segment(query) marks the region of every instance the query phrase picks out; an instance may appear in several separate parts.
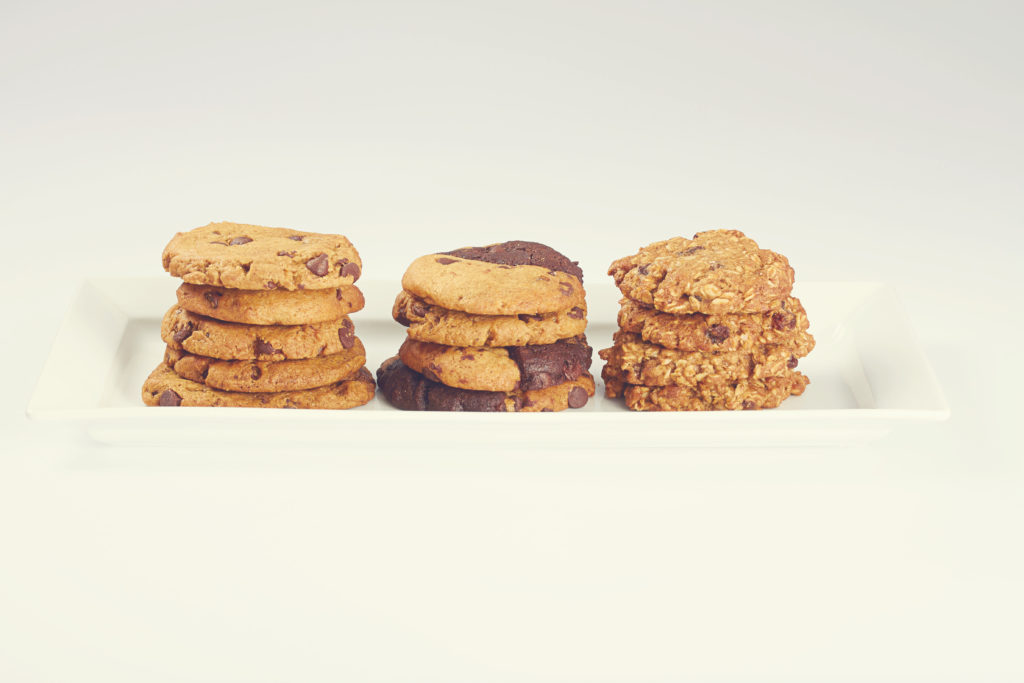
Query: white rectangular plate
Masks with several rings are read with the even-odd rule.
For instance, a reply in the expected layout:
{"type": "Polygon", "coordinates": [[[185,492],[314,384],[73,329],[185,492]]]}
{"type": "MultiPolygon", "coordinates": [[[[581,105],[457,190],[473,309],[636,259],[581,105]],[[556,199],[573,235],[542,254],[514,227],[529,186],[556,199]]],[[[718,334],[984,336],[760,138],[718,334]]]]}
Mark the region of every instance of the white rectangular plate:
{"type": "MultiPolygon", "coordinates": [[[[289,442],[362,442],[380,446],[443,441],[455,444],[611,448],[717,446],[773,446],[845,444],[879,437],[901,423],[946,419],[950,411],[892,287],[876,283],[800,283],[795,292],[805,305],[818,346],[799,366],[812,380],[805,393],[772,410],[731,412],[633,413],[617,400],[606,399],[598,380],[598,394],[584,409],[542,414],[415,413],[395,410],[380,396],[366,406],[346,411],[221,408],[149,408],[141,403],[141,383],[164,356],[158,328],[162,315],[175,300],[176,281],[170,278],[101,279],[85,281],[59,332],[27,411],[31,418],[80,422],[88,434],[101,442],[162,445],[185,439],[190,443],[289,442]]],[[[391,319],[390,307],[399,286],[396,282],[360,281],[368,307],[353,316],[371,371],[399,349],[405,329],[391,319]]],[[[588,340],[595,349],[594,376],[599,377],[600,362],[595,351],[610,345],[615,326],[619,294],[610,283],[599,283],[588,295],[589,316],[588,340]]]]}

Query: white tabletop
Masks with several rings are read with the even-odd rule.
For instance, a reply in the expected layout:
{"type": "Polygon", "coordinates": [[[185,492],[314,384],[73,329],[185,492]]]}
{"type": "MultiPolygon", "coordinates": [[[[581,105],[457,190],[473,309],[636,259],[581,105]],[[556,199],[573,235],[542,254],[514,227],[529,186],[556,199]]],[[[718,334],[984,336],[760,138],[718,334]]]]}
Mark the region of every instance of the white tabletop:
{"type": "Polygon", "coordinates": [[[0,220],[5,248],[0,435],[0,681],[813,681],[1024,680],[1024,574],[1019,345],[1023,117],[1019,10],[875,7],[652,8],[560,3],[317,6],[144,9],[128,3],[88,11],[67,5],[5,9],[0,25],[0,220]],[[344,432],[330,450],[212,450],[185,438],[162,449],[109,448],[88,442],[76,432],[26,420],[23,410],[78,282],[96,275],[160,275],[159,253],[173,232],[223,219],[346,233],[361,251],[367,275],[398,281],[406,264],[421,253],[510,239],[538,239],[580,259],[589,290],[612,287],[606,264],[648,242],[709,227],[736,227],[792,260],[799,280],[883,280],[899,290],[953,412],[950,421],[910,426],[868,446],[842,449],[698,449],[579,452],[466,451],[455,435],[413,450],[347,449],[344,432]]]}

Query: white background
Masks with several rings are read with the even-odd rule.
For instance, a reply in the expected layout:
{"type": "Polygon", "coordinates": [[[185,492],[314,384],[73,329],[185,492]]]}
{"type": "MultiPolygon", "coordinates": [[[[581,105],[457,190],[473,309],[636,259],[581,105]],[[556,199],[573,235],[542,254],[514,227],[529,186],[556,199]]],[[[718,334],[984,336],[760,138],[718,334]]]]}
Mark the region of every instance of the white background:
{"type": "Polygon", "coordinates": [[[5,2],[0,9],[0,228],[3,236],[0,428],[0,681],[669,681],[1024,680],[1024,578],[1020,372],[1024,77],[1020,3],[709,3],[511,2],[213,3],[161,3],[5,2]],[[160,275],[159,251],[174,232],[221,219],[346,233],[363,253],[365,277],[394,279],[420,253],[511,239],[540,239],[582,261],[589,289],[612,286],[606,264],[650,241],[711,227],[736,227],[791,258],[800,280],[885,280],[897,285],[953,410],[950,422],[908,428],[870,447],[821,450],[523,453],[507,442],[491,453],[461,450],[456,436],[412,452],[346,450],[344,436],[314,452],[212,452],[187,438],[164,449],[109,450],[25,419],[24,408],[77,283],[91,275],[160,275]]]}

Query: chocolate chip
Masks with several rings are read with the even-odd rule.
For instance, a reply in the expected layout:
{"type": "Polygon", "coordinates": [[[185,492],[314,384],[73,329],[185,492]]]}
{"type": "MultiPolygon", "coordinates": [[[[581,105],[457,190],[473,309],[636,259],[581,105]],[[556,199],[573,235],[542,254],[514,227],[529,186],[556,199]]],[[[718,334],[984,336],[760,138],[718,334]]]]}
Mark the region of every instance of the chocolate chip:
{"type": "Polygon", "coordinates": [[[256,355],[272,355],[278,352],[271,344],[261,339],[256,339],[253,345],[253,348],[256,355]]]}
{"type": "Polygon", "coordinates": [[[349,349],[353,347],[355,343],[355,338],[352,323],[346,319],[342,326],[338,328],[338,338],[344,349],[349,349]]]}
{"type": "Polygon", "coordinates": [[[568,311],[566,316],[572,319],[580,319],[584,318],[585,313],[583,309],[579,307],[574,307],[568,311]]]}
{"type": "Polygon", "coordinates": [[[181,396],[174,391],[169,389],[168,389],[160,394],[158,401],[158,406],[178,406],[181,404],[182,400],[181,396]]]}
{"type": "Polygon", "coordinates": [[[419,317],[425,317],[427,313],[426,307],[422,304],[418,302],[413,302],[410,307],[410,311],[414,316],[419,317]]]}
{"type": "Polygon", "coordinates": [[[691,255],[701,250],[705,250],[705,246],[697,245],[680,252],[684,255],[691,255]]]}
{"type": "Polygon", "coordinates": [[[748,400],[744,400],[742,404],[743,410],[752,410],[757,408],[756,404],[752,401],[748,400]]]}
{"type": "Polygon", "coordinates": [[[574,386],[570,391],[568,395],[568,405],[570,408],[577,409],[586,405],[589,398],[587,392],[582,387],[574,386]]]}
{"type": "Polygon", "coordinates": [[[245,236],[240,236],[230,240],[229,245],[234,246],[246,244],[253,241],[252,238],[245,236]]]}
{"type": "Polygon", "coordinates": [[[475,356],[471,353],[467,352],[463,352],[460,357],[462,359],[460,360],[469,361],[475,360],[475,356]]]}
{"type": "Polygon", "coordinates": [[[351,277],[355,280],[359,278],[361,272],[360,267],[355,263],[346,261],[340,266],[339,273],[340,277],[351,277]]]}
{"type": "Polygon", "coordinates": [[[329,261],[328,256],[324,253],[322,253],[306,261],[306,266],[308,270],[318,277],[323,277],[328,273],[329,267],[329,261]]]}
{"type": "Polygon", "coordinates": [[[538,321],[542,319],[542,315],[528,314],[517,314],[518,319],[524,322],[538,321]]]}
{"type": "Polygon", "coordinates": [[[571,296],[574,291],[574,287],[570,283],[563,282],[559,283],[559,292],[564,296],[571,296]]]}
{"type": "Polygon", "coordinates": [[[441,265],[449,265],[453,263],[457,262],[457,259],[453,259],[445,257],[436,258],[436,262],[441,265]]]}
{"type": "Polygon", "coordinates": [[[222,292],[214,291],[208,291],[204,293],[204,297],[207,302],[211,308],[216,309],[218,308],[220,296],[224,296],[222,292]]]}
{"type": "Polygon", "coordinates": [[[716,344],[720,344],[730,336],[730,331],[725,325],[717,324],[708,327],[706,334],[711,341],[716,344]]]}
{"type": "Polygon", "coordinates": [[[645,276],[649,274],[649,266],[646,264],[639,266],[637,270],[641,275],[645,276]]]}
{"type": "Polygon", "coordinates": [[[286,251],[282,250],[277,252],[277,256],[291,257],[295,257],[297,253],[297,252],[293,250],[291,251],[286,251]]]}
{"type": "Polygon", "coordinates": [[[796,316],[794,315],[781,312],[777,312],[772,315],[772,327],[778,331],[793,329],[796,324],[796,316]]]}
{"type": "Polygon", "coordinates": [[[262,371],[259,366],[253,365],[251,369],[251,378],[254,380],[258,380],[262,375],[262,371]]]}
{"type": "Polygon", "coordinates": [[[798,359],[792,355],[787,362],[787,368],[792,370],[798,366],[798,359]]]}
{"type": "Polygon", "coordinates": [[[292,235],[287,238],[296,241],[302,241],[305,237],[301,235],[292,235]]]}
{"type": "Polygon", "coordinates": [[[173,335],[172,338],[175,343],[180,344],[185,340],[193,333],[195,328],[193,323],[189,321],[182,327],[176,330],[173,335]]]}
{"type": "Polygon", "coordinates": [[[343,297],[343,290],[339,288],[339,289],[336,290],[336,299],[340,301],[343,297]]]}

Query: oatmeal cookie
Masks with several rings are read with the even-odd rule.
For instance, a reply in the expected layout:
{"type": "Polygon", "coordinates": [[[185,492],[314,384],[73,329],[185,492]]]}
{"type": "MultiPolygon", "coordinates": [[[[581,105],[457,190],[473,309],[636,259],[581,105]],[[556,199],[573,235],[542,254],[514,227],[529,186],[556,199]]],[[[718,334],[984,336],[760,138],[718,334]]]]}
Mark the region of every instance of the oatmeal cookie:
{"type": "Polygon", "coordinates": [[[365,301],[361,292],[356,286],[346,286],[334,289],[302,290],[245,290],[184,283],[177,290],[178,303],[184,310],[224,321],[258,325],[290,325],[316,323],[337,320],[364,307],[365,301]]]}
{"type": "Polygon", "coordinates": [[[776,308],[779,301],[790,295],[794,279],[794,272],[785,256],[760,248],[755,242],[737,230],[714,230],[697,233],[692,240],[680,237],[654,243],[640,249],[637,254],[616,260],[610,266],[608,273],[625,296],[664,312],[675,314],[691,314],[758,313],[776,308]]]}
{"type": "Polygon", "coordinates": [[[250,393],[292,391],[314,388],[329,385],[350,377],[365,364],[365,351],[361,342],[357,338],[353,347],[335,354],[307,359],[276,361],[238,360],[223,360],[191,354],[168,346],[165,352],[165,364],[182,377],[220,390],[250,393]]]}
{"type": "Polygon", "coordinates": [[[605,384],[605,395],[609,398],[623,397],[628,408],[638,411],[695,411],[718,410],[749,410],[778,407],[789,396],[802,394],[810,380],[798,371],[789,371],[782,376],[740,380],[736,382],[717,382],[713,380],[699,383],[696,387],[675,385],[671,386],[651,387],[627,383],[608,365],[601,371],[605,384]]]}
{"type": "Polygon", "coordinates": [[[583,274],[578,265],[548,246],[534,242],[513,241],[482,247],[472,247],[423,256],[413,261],[403,276],[402,285],[404,289],[427,303],[447,309],[471,314],[492,315],[541,314],[568,310],[584,304],[583,274]]]}
{"type": "Polygon", "coordinates": [[[517,390],[532,391],[574,380],[588,370],[592,361],[592,351],[584,337],[576,337],[549,344],[509,347],[457,347],[406,339],[399,351],[399,357],[407,367],[431,380],[456,388],[483,391],[511,392],[517,390]]]}
{"type": "Polygon", "coordinates": [[[546,344],[583,334],[587,323],[585,302],[566,311],[538,314],[501,315],[475,315],[431,305],[403,290],[397,297],[393,307],[392,314],[395,320],[408,328],[408,336],[413,339],[452,346],[522,346],[530,344],[546,344]]]}
{"type": "Polygon", "coordinates": [[[377,372],[378,383],[382,393],[392,405],[402,410],[461,411],[482,412],[546,412],[583,407],[594,394],[595,386],[591,375],[585,372],[573,380],[557,385],[530,391],[497,392],[491,391],[476,391],[451,387],[431,380],[413,371],[403,364],[398,356],[386,359],[377,372]]]}
{"type": "Polygon", "coordinates": [[[207,406],[324,409],[348,409],[367,404],[374,396],[374,379],[365,366],[348,378],[327,386],[312,389],[266,393],[252,393],[223,391],[181,377],[162,362],[149,376],[143,385],[142,394],[143,402],[149,406],[207,406]]]}
{"type": "Polygon", "coordinates": [[[798,299],[790,297],[783,300],[776,309],[765,313],[708,315],[704,314],[674,315],[660,312],[653,308],[629,299],[622,299],[617,323],[622,330],[640,335],[644,341],[680,351],[699,351],[707,353],[718,353],[749,350],[767,345],[777,345],[791,347],[798,358],[807,355],[814,347],[814,339],[808,332],[809,324],[805,310],[798,299]]]}
{"type": "Polygon", "coordinates": [[[334,289],[352,284],[359,278],[362,263],[356,250],[345,236],[306,232],[290,229],[221,222],[214,223],[175,235],[164,249],[162,257],[164,270],[188,283],[249,290],[280,289],[334,289]]]}
{"type": "Polygon", "coordinates": [[[277,361],[332,355],[354,347],[357,343],[352,322],[347,316],[328,322],[304,325],[274,326],[249,325],[220,321],[194,314],[174,304],[164,316],[161,327],[161,338],[170,347],[197,355],[226,360],[248,360],[277,361]]]}

